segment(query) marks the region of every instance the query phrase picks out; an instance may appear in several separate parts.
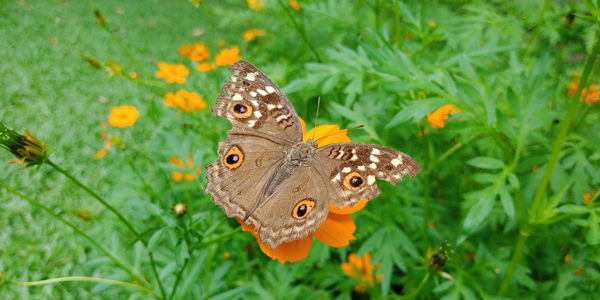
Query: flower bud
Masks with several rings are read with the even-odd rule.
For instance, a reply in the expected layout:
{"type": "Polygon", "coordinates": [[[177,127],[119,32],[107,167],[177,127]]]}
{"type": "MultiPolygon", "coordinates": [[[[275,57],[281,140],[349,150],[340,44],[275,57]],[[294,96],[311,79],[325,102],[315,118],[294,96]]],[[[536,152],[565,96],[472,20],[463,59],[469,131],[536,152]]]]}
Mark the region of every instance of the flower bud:
{"type": "Polygon", "coordinates": [[[4,124],[0,122],[0,146],[6,149],[14,155],[18,159],[18,163],[24,163],[28,167],[34,165],[38,165],[43,163],[47,156],[45,144],[33,137],[29,131],[25,130],[25,135],[22,135],[4,126],[4,124]]]}

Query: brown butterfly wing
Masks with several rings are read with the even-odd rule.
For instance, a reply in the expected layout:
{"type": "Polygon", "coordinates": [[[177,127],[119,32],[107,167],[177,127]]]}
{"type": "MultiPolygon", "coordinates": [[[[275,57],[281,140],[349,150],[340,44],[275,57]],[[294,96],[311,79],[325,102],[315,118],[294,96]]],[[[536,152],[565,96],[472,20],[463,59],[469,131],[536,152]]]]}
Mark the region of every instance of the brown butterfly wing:
{"type": "Polygon", "coordinates": [[[387,181],[395,185],[399,181],[405,176],[414,177],[421,170],[417,162],[407,155],[399,151],[378,145],[359,143],[341,143],[328,145],[318,149],[319,162],[317,166],[323,182],[334,196],[331,200],[337,208],[352,207],[361,199],[366,198],[371,199],[379,195],[380,191],[376,183],[377,178],[387,181]]]}
{"type": "Polygon", "coordinates": [[[251,64],[243,60],[235,63],[230,68],[234,73],[222,88],[222,94],[218,96],[216,104],[211,108],[214,114],[227,118],[232,122],[233,126],[232,132],[243,133],[267,137],[276,142],[286,145],[294,145],[302,141],[302,131],[298,116],[289,100],[276,84],[263,73],[251,64]]]}

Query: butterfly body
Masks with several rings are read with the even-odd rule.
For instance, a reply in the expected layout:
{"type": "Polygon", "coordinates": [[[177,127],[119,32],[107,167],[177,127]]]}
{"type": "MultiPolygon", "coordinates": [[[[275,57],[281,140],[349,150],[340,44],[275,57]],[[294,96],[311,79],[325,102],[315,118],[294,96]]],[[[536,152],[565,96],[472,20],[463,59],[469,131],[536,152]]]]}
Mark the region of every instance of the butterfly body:
{"type": "Polygon", "coordinates": [[[227,216],[236,218],[253,226],[260,234],[261,241],[273,249],[285,242],[301,239],[312,233],[323,223],[329,211],[330,203],[339,208],[354,206],[360,199],[376,197],[380,193],[375,181],[376,177],[394,184],[406,175],[414,177],[420,168],[414,160],[404,153],[378,145],[358,143],[341,143],[318,147],[317,142],[311,139],[304,142],[299,118],[290,102],[280,89],[258,69],[247,62],[241,61],[230,67],[235,74],[225,84],[213,108],[215,114],[229,119],[234,124],[226,139],[219,144],[219,157],[215,163],[207,167],[207,192],[213,194],[213,201],[224,210],[227,216]]]}

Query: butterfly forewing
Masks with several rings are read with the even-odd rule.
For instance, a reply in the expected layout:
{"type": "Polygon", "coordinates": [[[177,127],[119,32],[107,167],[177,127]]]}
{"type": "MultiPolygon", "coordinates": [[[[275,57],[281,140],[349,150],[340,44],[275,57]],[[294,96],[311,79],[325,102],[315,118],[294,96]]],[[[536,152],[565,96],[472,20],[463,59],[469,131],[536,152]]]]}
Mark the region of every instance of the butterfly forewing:
{"type": "Polygon", "coordinates": [[[246,61],[239,61],[230,68],[234,73],[222,88],[222,94],[218,96],[217,102],[211,110],[217,115],[229,119],[233,125],[232,131],[267,137],[281,144],[294,145],[302,141],[302,132],[298,116],[290,102],[280,88],[258,69],[246,61]]]}
{"type": "Polygon", "coordinates": [[[337,208],[354,206],[360,200],[366,198],[371,199],[379,195],[380,191],[376,183],[377,178],[390,182],[394,185],[405,176],[414,177],[420,170],[420,166],[409,156],[401,152],[389,148],[371,144],[355,143],[344,143],[327,145],[318,149],[320,163],[316,166],[324,179],[328,180],[327,184],[333,191],[334,196],[331,200],[337,208]]]}

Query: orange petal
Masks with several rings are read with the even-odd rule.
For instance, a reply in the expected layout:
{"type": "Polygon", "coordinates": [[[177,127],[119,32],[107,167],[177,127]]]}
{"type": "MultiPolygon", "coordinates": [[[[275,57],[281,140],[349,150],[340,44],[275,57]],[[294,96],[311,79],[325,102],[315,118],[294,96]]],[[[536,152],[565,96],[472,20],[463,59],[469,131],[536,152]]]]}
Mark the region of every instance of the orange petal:
{"type": "Polygon", "coordinates": [[[356,228],[353,219],[348,215],[329,214],[325,221],[317,230],[314,234],[314,236],[327,245],[334,247],[341,247],[348,246],[350,241],[355,239],[353,234],[356,228]]]}
{"type": "Polygon", "coordinates": [[[283,243],[276,248],[271,248],[267,245],[260,242],[260,238],[258,233],[254,232],[254,225],[247,225],[237,218],[236,219],[242,226],[242,230],[250,232],[255,237],[260,248],[268,257],[279,260],[282,263],[289,262],[296,262],[306,258],[312,246],[312,235],[307,236],[306,238],[285,243],[283,243]]]}
{"type": "Polygon", "coordinates": [[[357,268],[353,264],[349,262],[346,262],[341,264],[341,268],[343,271],[343,272],[352,277],[359,278],[360,276],[357,271],[357,268]]]}
{"type": "Polygon", "coordinates": [[[303,136],[306,136],[306,124],[304,120],[303,119],[299,117],[300,122],[301,124],[303,136]]]}
{"type": "Polygon", "coordinates": [[[341,130],[339,126],[335,125],[319,125],[306,133],[303,137],[303,141],[310,139],[312,139],[316,141],[319,147],[335,143],[346,143],[351,141],[347,134],[347,129],[341,130]]]}
{"type": "Polygon", "coordinates": [[[273,259],[278,259],[281,263],[290,262],[296,262],[301,260],[307,257],[309,253],[312,246],[312,235],[306,236],[306,238],[280,244],[277,248],[270,248],[268,245],[264,244],[257,239],[259,245],[261,250],[268,256],[273,259]]]}
{"type": "Polygon", "coordinates": [[[347,215],[352,214],[359,211],[364,208],[369,200],[369,199],[365,198],[358,201],[354,206],[350,207],[337,208],[334,204],[330,202],[330,208],[329,212],[332,213],[342,215],[347,215]]]}

